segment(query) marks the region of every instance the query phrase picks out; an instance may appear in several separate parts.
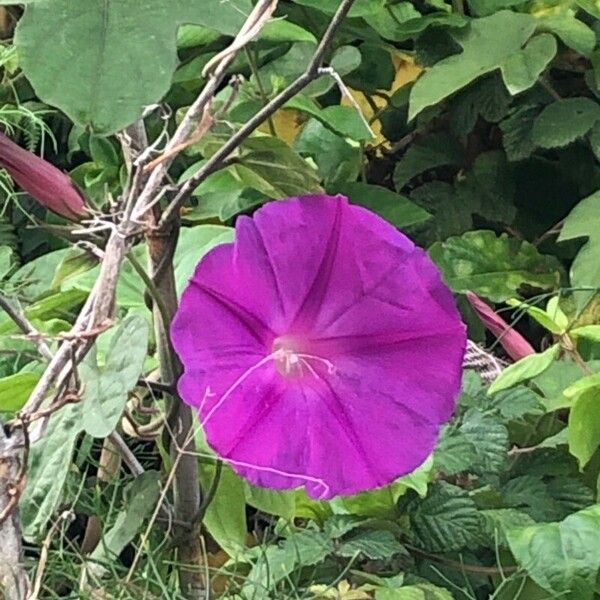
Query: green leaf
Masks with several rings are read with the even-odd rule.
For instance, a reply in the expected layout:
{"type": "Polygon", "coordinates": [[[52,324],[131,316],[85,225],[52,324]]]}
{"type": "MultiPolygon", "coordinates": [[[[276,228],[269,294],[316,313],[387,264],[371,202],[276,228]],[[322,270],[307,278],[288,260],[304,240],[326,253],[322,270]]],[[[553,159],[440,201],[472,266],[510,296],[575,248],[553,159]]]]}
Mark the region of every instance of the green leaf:
{"type": "MultiPolygon", "coordinates": [[[[348,14],[349,17],[364,17],[372,14],[375,12],[384,10],[385,0],[356,0],[353,5],[348,14]]],[[[331,15],[333,15],[339,6],[339,0],[295,0],[296,4],[311,7],[331,15]]]]}
{"type": "Polygon", "coordinates": [[[536,24],[535,19],[529,15],[501,11],[488,17],[472,20],[469,27],[454,33],[455,40],[462,46],[462,53],[445,58],[421,76],[413,86],[410,97],[409,120],[412,119],[424,109],[437,104],[444,99],[486,73],[501,69],[509,90],[514,86],[522,92],[524,80],[520,78],[518,82],[507,81],[507,71],[511,78],[515,72],[517,63],[539,66],[540,62],[538,56],[545,56],[548,49],[548,42],[544,40],[542,49],[538,41],[533,50],[520,50],[534,32],[536,24]]]}
{"type": "Polygon", "coordinates": [[[261,550],[258,559],[245,579],[241,591],[241,597],[253,598],[257,600],[267,600],[273,597],[270,593],[274,586],[293,572],[299,566],[311,566],[319,563],[334,551],[334,543],[323,534],[316,531],[306,530],[291,536],[280,546],[271,545],[261,550]]]}
{"type": "Polygon", "coordinates": [[[534,143],[544,148],[552,148],[565,146],[586,134],[600,118],[600,105],[592,99],[584,97],[576,97],[557,101],[547,106],[535,120],[532,131],[532,139],[534,143]]]}
{"type": "MultiPolygon", "coordinates": [[[[235,558],[246,545],[247,528],[245,506],[245,488],[243,480],[227,465],[223,465],[215,494],[207,508],[203,520],[203,525],[220,546],[231,556],[235,558]]],[[[201,464],[200,472],[203,489],[211,489],[216,471],[216,466],[209,464],[201,464]]]]}
{"type": "Polygon", "coordinates": [[[386,4],[385,10],[379,10],[364,16],[364,20],[380,35],[384,38],[394,41],[402,41],[405,37],[402,26],[402,24],[412,20],[421,18],[421,14],[410,2],[404,1],[396,4],[386,4]]]}
{"type": "Polygon", "coordinates": [[[594,289],[587,291],[575,291],[574,296],[578,309],[581,311],[593,296],[598,287],[600,280],[600,262],[598,258],[600,251],[600,191],[595,193],[579,202],[575,208],[570,212],[565,221],[558,239],[559,242],[583,237],[589,238],[587,243],[581,248],[572,264],[570,274],[571,284],[575,287],[589,287],[594,289]]]}
{"type": "Polygon", "coordinates": [[[600,373],[595,373],[579,379],[563,391],[564,396],[571,399],[586,391],[593,388],[600,387],[600,373]]]}
{"type": "Polygon", "coordinates": [[[600,384],[585,391],[577,397],[572,406],[569,414],[568,435],[570,453],[578,459],[580,468],[584,467],[590,460],[600,444],[600,384]]]}
{"type": "Polygon", "coordinates": [[[600,568],[600,504],[567,516],[562,522],[534,525],[509,531],[507,537],[512,552],[518,562],[535,582],[547,591],[561,595],[571,593],[568,597],[579,600],[592,597],[595,579],[600,568]]]}
{"type": "Polygon", "coordinates": [[[516,95],[532,87],[537,81],[541,74],[554,57],[557,51],[557,45],[554,36],[547,34],[541,34],[532,38],[521,51],[507,58],[502,69],[503,79],[508,90],[512,95],[516,95]]]}
{"type": "Polygon", "coordinates": [[[509,306],[517,308],[523,311],[550,332],[557,334],[565,333],[566,328],[566,324],[562,322],[562,317],[565,313],[554,313],[556,316],[560,314],[559,319],[562,323],[559,323],[545,310],[516,299],[510,299],[506,301],[509,306]]]}
{"type": "Polygon", "coordinates": [[[246,141],[242,147],[242,151],[234,167],[237,176],[243,184],[264,193],[268,198],[282,198],[301,195],[311,192],[321,192],[320,181],[317,171],[305,160],[283,141],[273,136],[261,136],[253,137],[246,141]]]}
{"type": "Polygon", "coordinates": [[[324,533],[330,538],[335,539],[340,538],[351,531],[357,528],[364,523],[364,518],[356,515],[348,514],[334,514],[324,523],[324,533]]]}
{"type": "Polygon", "coordinates": [[[13,250],[8,246],[2,246],[0,249],[0,279],[2,279],[8,274],[12,267],[12,260],[13,250]]]}
{"type": "Polygon", "coordinates": [[[356,108],[352,106],[348,106],[334,105],[321,108],[313,99],[306,96],[298,95],[285,104],[285,108],[295,109],[310,115],[317,119],[334,132],[344,137],[357,141],[367,141],[373,138],[373,133],[369,126],[356,108]]]}
{"type": "Polygon", "coordinates": [[[468,470],[475,461],[477,457],[476,449],[471,439],[465,435],[458,429],[447,427],[443,432],[436,448],[434,456],[436,468],[446,475],[454,475],[468,470]]]}
{"type": "Polygon", "coordinates": [[[452,136],[443,133],[434,136],[428,137],[411,145],[396,165],[394,172],[394,185],[397,190],[401,190],[412,178],[428,170],[447,165],[460,167],[464,160],[464,152],[460,143],[452,136]]]}
{"type": "Polygon", "coordinates": [[[482,523],[475,504],[466,491],[444,482],[440,482],[431,486],[429,495],[423,501],[413,501],[407,508],[407,513],[409,517],[415,542],[426,550],[434,552],[445,552],[460,549],[470,544],[475,538],[482,523]]]}
{"type": "Polygon", "coordinates": [[[126,491],[126,499],[124,508],[117,516],[113,524],[103,537],[101,542],[90,556],[90,560],[102,563],[115,559],[140,531],[146,519],[151,515],[155,508],[161,492],[160,481],[160,473],[156,471],[146,471],[137,477],[128,487],[126,491]]]}
{"type": "Polygon", "coordinates": [[[472,131],[476,124],[479,117],[491,123],[497,123],[507,115],[512,99],[500,77],[495,75],[482,77],[456,95],[452,100],[451,119],[452,131],[458,135],[466,135],[472,131]]]}
{"type": "Polygon", "coordinates": [[[536,118],[540,112],[540,108],[536,105],[525,105],[518,108],[508,117],[500,123],[500,128],[503,134],[503,145],[509,161],[517,161],[527,158],[533,153],[536,148],[536,144],[533,140],[533,128],[536,118]]]}
{"type": "Polygon", "coordinates": [[[593,51],[596,45],[596,36],[593,30],[580,20],[567,12],[564,12],[542,17],[539,22],[538,29],[551,32],[558,36],[565,45],[582,54],[589,57],[593,51]]]}
{"type": "Polygon", "coordinates": [[[471,409],[464,417],[464,421],[460,428],[460,432],[473,446],[475,450],[475,459],[470,468],[472,472],[479,475],[498,474],[505,469],[508,457],[508,450],[509,438],[506,426],[499,422],[496,417],[486,415],[475,409],[471,409]]]}
{"type": "Polygon", "coordinates": [[[431,472],[433,465],[433,459],[431,455],[416,469],[411,473],[398,479],[390,485],[353,495],[341,497],[333,501],[342,507],[344,512],[348,512],[352,514],[385,518],[393,515],[399,498],[405,494],[409,489],[416,491],[421,497],[425,496],[431,476],[431,472]]]}
{"type": "Polygon", "coordinates": [[[20,410],[25,404],[40,378],[38,374],[31,372],[24,371],[6,377],[0,378],[0,413],[5,412],[15,412],[20,410]]]}
{"type": "Polygon", "coordinates": [[[280,19],[274,19],[269,21],[263,26],[258,39],[273,42],[311,42],[316,43],[317,41],[314,35],[310,32],[296,24],[286,20],[280,19]]]}
{"type": "Polygon", "coordinates": [[[576,4],[591,15],[600,20],[600,2],[597,0],[576,0],[576,4]]]}
{"type": "Polygon", "coordinates": [[[472,291],[495,302],[500,302],[515,295],[521,286],[525,284],[546,290],[558,283],[559,262],[553,257],[541,255],[532,244],[509,237],[505,234],[498,236],[492,231],[468,231],[460,237],[452,237],[441,243],[434,244],[428,252],[442,270],[448,285],[456,292],[472,291]]]}
{"type": "Polygon", "coordinates": [[[293,519],[295,515],[296,501],[294,491],[282,491],[259,487],[252,485],[245,481],[245,499],[248,504],[267,514],[274,515],[289,520],[293,519]]]}
{"type": "Polygon", "coordinates": [[[560,346],[555,344],[543,352],[527,356],[515,363],[508,366],[495,380],[491,385],[488,391],[490,395],[509,388],[541,374],[555,361],[560,352],[560,346]]]}
{"type": "Polygon", "coordinates": [[[581,337],[590,340],[594,342],[600,342],[600,325],[588,325],[584,326],[578,327],[569,331],[569,335],[577,338],[581,337]]]}
{"type": "Polygon", "coordinates": [[[530,0],[469,0],[469,5],[476,15],[481,16],[488,16],[498,11],[506,8],[517,7],[527,3],[530,0]]]}
{"type": "Polygon", "coordinates": [[[119,2],[106,2],[102,0],[88,0],[85,11],[74,10],[71,0],[45,0],[28,6],[18,26],[15,39],[22,68],[40,98],[64,111],[73,121],[104,135],[116,132],[140,117],[145,106],[159,101],[168,90],[176,65],[176,31],[181,23],[195,23],[232,35],[238,31],[252,7],[250,0],[223,3],[219,0],[204,0],[201,4],[180,0],[165,3],[161,0],[123,0],[119,2]],[[38,60],[43,54],[45,61],[38,60]]]}
{"type": "Polygon", "coordinates": [[[405,197],[381,186],[356,182],[342,184],[338,186],[339,193],[347,196],[352,202],[375,212],[398,228],[404,228],[427,220],[430,216],[428,212],[405,197]]]}
{"type": "Polygon", "coordinates": [[[111,340],[105,367],[101,369],[97,366],[94,353],[90,353],[79,369],[84,388],[83,397],[83,426],[88,434],[94,437],[101,438],[108,436],[116,427],[126,405],[128,392],[134,388],[142,370],[147,351],[149,331],[148,322],[140,316],[132,315],[124,320],[111,340]]]}
{"type": "Polygon", "coordinates": [[[180,296],[191,278],[200,259],[216,246],[233,241],[234,230],[228,227],[213,225],[201,225],[189,228],[182,228],[174,258],[175,282],[178,296],[180,296]]]}
{"type": "Polygon", "coordinates": [[[392,532],[385,530],[365,530],[354,534],[341,543],[337,548],[335,552],[340,556],[349,557],[360,555],[373,560],[384,560],[392,558],[396,554],[406,552],[402,545],[398,542],[392,532]]]}
{"type": "Polygon", "coordinates": [[[375,595],[375,600],[454,600],[453,596],[447,589],[436,586],[430,583],[419,583],[414,585],[400,587],[395,589],[389,588],[384,588],[376,590],[375,595]]]}
{"type": "Polygon", "coordinates": [[[507,531],[520,527],[530,526],[534,524],[534,520],[526,513],[512,508],[505,508],[501,509],[480,510],[480,514],[484,521],[484,526],[486,541],[495,545],[495,540],[498,539],[498,543],[503,546],[507,545],[506,535],[507,531]]]}
{"type": "Polygon", "coordinates": [[[318,167],[320,175],[323,179],[326,187],[334,192],[338,192],[339,186],[348,181],[354,181],[359,174],[362,162],[362,153],[359,147],[350,143],[324,126],[321,122],[313,118],[305,125],[294,144],[295,149],[302,154],[311,157],[318,167]]]}
{"type": "Polygon", "coordinates": [[[545,412],[541,397],[532,390],[524,386],[519,386],[496,393],[490,398],[490,407],[497,411],[502,418],[507,421],[521,419],[527,415],[539,415],[545,412]]]}
{"type": "Polygon", "coordinates": [[[513,222],[516,212],[513,200],[515,193],[515,184],[512,167],[507,162],[503,152],[499,151],[490,151],[479,154],[470,170],[456,183],[455,188],[459,196],[459,200],[471,209],[472,213],[482,216],[489,221],[509,224],[513,222]]]}
{"type": "Polygon", "coordinates": [[[43,438],[31,447],[29,455],[27,485],[20,502],[21,516],[24,527],[23,532],[25,539],[32,542],[42,539],[47,525],[61,501],[63,489],[71,465],[71,461],[77,437],[82,432],[81,417],[81,404],[71,404],[62,408],[51,416],[43,438]]]}

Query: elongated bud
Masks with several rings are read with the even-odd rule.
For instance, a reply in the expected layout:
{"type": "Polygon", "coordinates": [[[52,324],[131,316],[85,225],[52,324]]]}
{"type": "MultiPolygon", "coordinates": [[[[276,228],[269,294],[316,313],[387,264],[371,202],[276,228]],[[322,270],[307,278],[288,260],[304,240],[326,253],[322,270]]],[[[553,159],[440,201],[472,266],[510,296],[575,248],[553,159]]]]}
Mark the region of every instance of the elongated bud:
{"type": "Polygon", "coordinates": [[[475,294],[468,291],[466,295],[469,302],[484,325],[493,335],[497,337],[499,342],[511,358],[516,361],[528,355],[536,353],[534,349],[526,339],[519,333],[515,330],[486,303],[475,294]]]}
{"type": "Polygon", "coordinates": [[[76,219],[86,214],[86,206],[83,198],[68,175],[44,159],[22,148],[5,135],[0,132],[0,166],[6,170],[20,187],[45,207],[60,215],[70,219],[76,219]]]}

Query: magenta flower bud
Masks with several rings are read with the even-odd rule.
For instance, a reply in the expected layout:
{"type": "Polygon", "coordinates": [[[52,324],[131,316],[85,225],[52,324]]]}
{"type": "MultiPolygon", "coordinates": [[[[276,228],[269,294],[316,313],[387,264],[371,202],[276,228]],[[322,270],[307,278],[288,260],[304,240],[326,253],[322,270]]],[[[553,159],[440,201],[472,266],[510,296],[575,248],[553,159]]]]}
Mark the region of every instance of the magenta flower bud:
{"type": "Polygon", "coordinates": [[[47,208],[60,215],[70,219],[76,219],[86,214],[86,207],[83,197],[69,176],[47,161],[33,153],[22,148],[5,135],[0,132],[0,166],[6,169],[16,183],[31,196],[47,208]]]}
{"type": "Polygon", "coordinates": [[[497,337],[499,342],[510,357],[516,361],[528,355],[536,353],[534,349],[526,339],[519,333],[515,330],[503,319],[487,304],[475,294],[468,291],[466,295],[469,302],[479,318],[487,329],[495,336],[497,337]]]}

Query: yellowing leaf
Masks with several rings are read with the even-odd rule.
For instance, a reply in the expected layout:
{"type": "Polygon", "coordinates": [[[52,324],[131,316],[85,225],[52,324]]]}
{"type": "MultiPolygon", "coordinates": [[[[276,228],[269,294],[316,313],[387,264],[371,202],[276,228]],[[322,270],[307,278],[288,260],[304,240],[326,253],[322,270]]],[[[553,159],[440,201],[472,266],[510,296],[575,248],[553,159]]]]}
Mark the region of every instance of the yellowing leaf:
{"type": "MultiPolygon", "coordinates": [[[[289,145],[292,145],[302,129],[305,123],[308,119],[307,115],[296,109],[282,108],[274,113],[271,120],[275,130],[277,137],[284,141],[289,145]]],[[[272,134],[269,122],[262,124],[259,130],[268,134],[272,134]]]]}

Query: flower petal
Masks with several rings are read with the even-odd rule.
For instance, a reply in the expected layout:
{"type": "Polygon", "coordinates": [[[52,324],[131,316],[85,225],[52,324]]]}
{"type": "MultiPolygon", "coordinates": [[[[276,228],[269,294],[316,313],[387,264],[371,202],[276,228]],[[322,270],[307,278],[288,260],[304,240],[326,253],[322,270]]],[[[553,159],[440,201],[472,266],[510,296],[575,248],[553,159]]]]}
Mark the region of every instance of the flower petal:
{"type": "Polygon", "coordinates": [[[179,387],[183,398],[198,408],[208,441],[238,471],[256,484],[283,489],[303,485],[316,498],[355,493],[386,484],[418,467],[432,451],[441,425],[450,418],[459,392],[466,334],[451,294],[429,257],[396,229],[371,212],[349,204],[344,197],[311,196],[270,203],[256,212],[253,219],[241,218],[236,225],[237,241],[214,249],[203,259],[186,291],[172,329],[173,342],[186,368],[179,387]]]}

